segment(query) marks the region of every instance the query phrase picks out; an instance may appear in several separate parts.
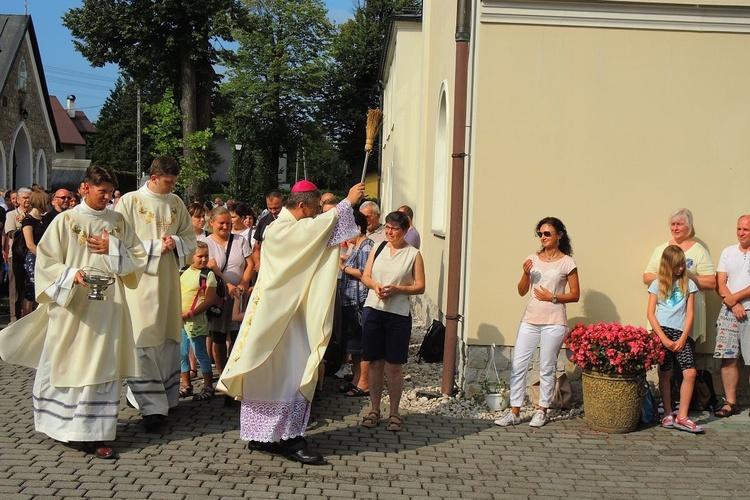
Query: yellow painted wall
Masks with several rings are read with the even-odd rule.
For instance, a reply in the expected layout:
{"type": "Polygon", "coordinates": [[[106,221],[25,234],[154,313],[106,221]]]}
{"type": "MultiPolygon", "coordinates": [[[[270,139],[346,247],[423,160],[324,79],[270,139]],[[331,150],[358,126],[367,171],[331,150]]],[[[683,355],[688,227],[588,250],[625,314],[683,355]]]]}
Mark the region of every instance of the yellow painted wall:
{"type": "Polygon", "coordinates": [[[446,297],[447,263],[448,241],[447,235],[436,234],[431,230],[433,217],[432,211],[433,203],[436,126],[440,96],[443,88],[447,88],[448,115],[447,154],[446,160],[450,166],[452,118],[454,101],[453,96],[455,57],[454,33],[455,29],[455,2],[451,0],[432,0],[423,3],[423,33],[424,47],[421,67],[414,66],[414,71],[420,70],[423,76],[422,103],[422,119],[412,132],[419,138],[420,150],[418,167],[421,171],[420,181],[422,194],[419,209],[415,207],[416,224],[421,234],[422,244],[421,252],[425,261],[426,275],[426,294],[444,313],[446,297]]]}
{"type": "MultiPolygon", "coordinates": [[[[698,239],[709,249],[715,264],[722,249],[736,242],[734,231],[737,215],[750,212],[747,187],[750,133],[750,35],[618,29],[480,24],[475,72],[470,190],[471,209],[465,332],[469,343],[511,345],[527,300],[515,292],[524,258],[539,246],[532,232],[538,219],[553,214],[568,225],[580,274],[583,295],[579,304],[567,307],[570,322],[618,321],[644,325],[647,295],[640,277],[654,246],[669,239],[667,217],[676,208],[687,207],[693,211],[698,239]]],[[[719,305],[716,296],[709,297],[709,331],[719,305]]],[[[713,334],[704,346],[713,347],[713,334]]],[[[430,92],[437,83],[430,80],[430,92]]]]}
{"type": "Polygon", "coordinates": [[[414,222],[421,235],[424,230],[425,215],[420,209],[423,190],[423,169],[419,168],[421,158],[423,137],[420,130],[423,111],[422,90],[423,83],[420,64],[423,59],[422,49],[423,43],[421,23],[416,21],[397,21],[392,31],[387,71],[384,76],[383,105],[384,116],[382,129],[381,174],[382,191],[381,202],[381,211],[386,214],[405,204],[410,206],[415,212],[414,222]]]}

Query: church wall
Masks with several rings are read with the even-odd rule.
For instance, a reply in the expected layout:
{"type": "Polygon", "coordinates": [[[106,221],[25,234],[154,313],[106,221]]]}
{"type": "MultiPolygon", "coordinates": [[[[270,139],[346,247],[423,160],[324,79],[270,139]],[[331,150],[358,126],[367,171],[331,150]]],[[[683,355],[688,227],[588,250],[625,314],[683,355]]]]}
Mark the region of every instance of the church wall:
{"type": "Polygon", "coordinates": [[[10,177],[12,170],[12,155],[14,133],[23,119],[21,115],[22,101],[29,117],[25,120],[26,127],[29,132],[32,149],[31,155],[32,163],[23,167],[33,170],[35,158],[39,150],[43,150],[49,167],[51,156],[54,152],[54,143],[50,136],[45,100],[40,91],[39,74],[33,69],[34,60],[28,35],[22,44],[7,81],[3,94],[0,98],[0,140],[4,144],[7,175],[5,181],[5,187],[9,189],[11,181],[10,177]],[[22,59],[26,60],[27,76],[26,92],[18,89],[19,66],[22,59]]]}

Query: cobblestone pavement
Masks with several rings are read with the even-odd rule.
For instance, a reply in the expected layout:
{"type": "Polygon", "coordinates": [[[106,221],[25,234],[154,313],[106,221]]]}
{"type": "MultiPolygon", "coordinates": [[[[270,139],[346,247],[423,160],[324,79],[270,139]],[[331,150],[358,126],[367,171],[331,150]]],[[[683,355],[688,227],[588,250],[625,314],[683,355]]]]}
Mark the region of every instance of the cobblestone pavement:
{"type": "Polygon", "coordinates": [[[707,428],[707,434],[699,436],[652,426],[627,435],[609,435],[591,431],[582,419],[555,422],[535,431],[526,424],[504,430],[485,420],[454,419],[432,415],[406,414],[402,433],[388,432],[383,425],[371,430],[357,425],[366,409],[366,400],[342,397],[335,379],[326,379],[326,390],[314,404],[309,436],[311,444],[326,456],[326,466],[303,466],[285,459],[248,451],[238,437],[238,408],[223,408],[223,397],[204,403],[183,400],[170,417],[168,426],[156,433],[144,433],[136,411],[123,405],[115,448],[121,457],[115,461],[101,461],[34,431],[30,397],[34,371],[0,362],[0,422],[4,431],[0,437],[0,495],[15,498],[127,498],[170,499],[247,497],[288,499],[353,498],[357,499],[446,498],[658,498],[749,497],[750,421],[746,413],[719,421],[706,413],[694,416],[707,428]]]}

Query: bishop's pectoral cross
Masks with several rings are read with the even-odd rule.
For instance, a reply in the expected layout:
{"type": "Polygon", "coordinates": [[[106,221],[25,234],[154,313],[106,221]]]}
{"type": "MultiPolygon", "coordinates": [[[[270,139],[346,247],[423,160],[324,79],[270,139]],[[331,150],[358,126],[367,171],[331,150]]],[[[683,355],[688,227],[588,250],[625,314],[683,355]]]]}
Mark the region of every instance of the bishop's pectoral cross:
{"type": "Polygon", "coordinates": [[[157,219],[157,225],[159,228],[162,236],[166,235],[167,234],[167,230],[171,227],[172,223],[172,218],[168,222],[166,218],[166,217],[163,216],[157,219]]]}

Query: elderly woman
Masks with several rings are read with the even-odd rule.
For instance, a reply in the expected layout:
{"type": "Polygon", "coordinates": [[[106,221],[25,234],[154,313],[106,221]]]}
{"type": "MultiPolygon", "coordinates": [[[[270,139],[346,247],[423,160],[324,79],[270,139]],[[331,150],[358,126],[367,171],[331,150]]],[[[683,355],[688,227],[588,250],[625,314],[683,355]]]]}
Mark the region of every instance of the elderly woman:
{"type": "Polygon", "coordinates": [[[362,315],[362,340],[363,360],[370,362],[369,379],[371,398],[371,409],[362,422],[363,426],[371,428],[379,425],[381,399],[383,387],[384,373],[387,373],[390,412],[387,429],[391,431],[401,431],[404,423],[398,411],[404,383],[403,366],[407,361],[412,322],[408,296],[423,293],[425,288],[425,276],[423,259],[419,251],[405,241],[405,236],[409,228],[409,221],[406,215],[400,212],[392,212],[386,216],[385,232],[386,240],[371,251],[360,281],[369,288],[362,315]]]}
{"type": "Polygon", "coordinates": [[[527,257],[522,265],[523,273],[516,289],[521,297],[532,291],[530,298],[518,329],[510,380],[510,410],[494,423],[503,427],[521,424],[520,410],[526,393],[526,377],[535,351],[539,346],[540,392],[538,407],[529,424],[532,427],[543,427],[547,422],[547,411],[554,395],[556,366],[559,353],[568,329],[566,304],[578,302],[581,295],[576,261],[572,257],[572,245],[567,229],[560,219],[553,217],[545,217],[536,224],[535,232],[541,243],[541,248],[527,257]]]}
{"type": "Polygon", "coordinates": [[[702,290],[713,290],[716,286],[715,269],[708,251],[699,243],[692,239],[695,235],[693,224],[693,215],[690,210],[683,208],[676,211],[670,215],[669,224],[672,239],[656,247],[651,256],[643,276],[643,281],[646,286],[650,285],[657,277],[661,255],[666,247],[670,245],[678,245],[686,255],[686,270],[689,278],[695,283],[699,290],[695,295],[693,327],[689,336],[698,343],[705,341],[706,323],[706,313],[705,298],[702,290]]]}

